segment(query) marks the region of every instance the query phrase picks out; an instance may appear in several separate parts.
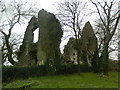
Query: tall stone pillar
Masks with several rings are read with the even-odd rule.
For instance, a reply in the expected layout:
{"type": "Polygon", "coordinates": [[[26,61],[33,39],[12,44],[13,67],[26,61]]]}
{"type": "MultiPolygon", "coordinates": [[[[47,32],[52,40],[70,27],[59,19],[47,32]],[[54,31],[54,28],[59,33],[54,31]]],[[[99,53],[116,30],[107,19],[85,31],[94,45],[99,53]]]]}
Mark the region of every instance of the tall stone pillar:
{"type": "Polygon", "coordinates": [[[54,62],[55,58],[55,56],[57,56],[60,51],[59,45],[60,45],[62,34],[63,34],[60,23],[59,22],[56,18],[54,14],[48,12],[42,9],[43,10],[40,10],[38,14],[38,18],[39,34],[38,44],[37,55],[38,62],[39,66],[41,64],[45,64],[47,59],[48,62],[50,60],[54,62]]]}

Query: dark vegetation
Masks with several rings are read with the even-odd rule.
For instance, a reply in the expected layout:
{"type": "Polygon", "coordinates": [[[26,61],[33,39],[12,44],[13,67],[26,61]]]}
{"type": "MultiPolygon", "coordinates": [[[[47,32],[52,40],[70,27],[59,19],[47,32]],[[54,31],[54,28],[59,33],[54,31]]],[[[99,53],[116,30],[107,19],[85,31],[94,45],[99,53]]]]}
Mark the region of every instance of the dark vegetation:
{"type": "MultiPolygon", "coordinates": [[[[18,79],[26,79],[30,77],[44,76],[51,75],[64,75],[77,73],[77,66],[79,65],[68,64],[70,65],[61,65],[61,67],[56,71],[53,69],[49,67],[48,69],[47,65],[34,66],[30,67],[21,67],[9,66],[5,66],[4,65],[3,70],[2,74],[3,74],[2,80],[3,82],[7,82],[11,80],[18,79]]],[[[91,68],[87,66],[89,65],[81,65],[80,68],[81,72],[88,72],[92,69],[91,68]]]]}
{"type": "MultiPolygon", "coordinates": [[[[23,67],[7,66],[3,66],[2,73],[3,74],[2,81],[4,82],[8,82],[12,80],[21,79],[27,79],[31,77],[47,76],[52,75],[66,75],[73,74],[77,73],[77,69],[78,65],[70,64],[66,64],[68,65],[61,65],[61,67],[56,71],[49,67],[49,68],[45,65],[36,66],[28,67],[23,67]]],[[[114,72],[118,71],[116,72],[120,71],[119,68],[118,61],[111,61],[109,65],[110,66],[109,71],[116,71],[114,72]]],[[[80,71],[83,72],[93,72],[92,68],[87,65],[83,64],[81,65],[80,66],[80,71]]]]}

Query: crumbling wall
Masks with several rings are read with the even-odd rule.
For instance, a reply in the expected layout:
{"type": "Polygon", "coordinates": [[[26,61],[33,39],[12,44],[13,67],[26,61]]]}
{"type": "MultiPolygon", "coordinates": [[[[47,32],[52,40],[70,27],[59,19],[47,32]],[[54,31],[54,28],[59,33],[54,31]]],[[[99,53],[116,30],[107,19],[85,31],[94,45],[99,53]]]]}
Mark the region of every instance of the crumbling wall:
{"type": "Polygon", "coordinates": [[[92,27],[90,23],[91,22],[87,22],[84,27],[82,31],[82,33],[81,38],[78,39],[79,43],[79,45],[74,43],[76,43],[76,42],[74,38],[72,38],[70,39],[65,47],[64,52],[64,57],[65,61],[73,61],[73,59],[75,64],[77,62],[76,47],[79,46],[80,53],[80,57],[79,57],[81,61],[79,62],[82,63],[87,64],[91,64],[91,59],[94,57],[90,54],[94,54],[95,50],[96,52],[97,46],[97,39],[95,35],[92,27]]]}
{"type": "Polygon", "coordinates": [[[28,66],[35,65],[37,60],[36,59],[35,57],[31,57],[33,56],[32,53],[35,52],[36,52],[35,46],[36,47],[33,42],[33,40],[34,36],[32,35],[34,35],[33,32],[37,27],[37,18],[34,16],[33,16],[30,21],[26,29],[23,41],[23,43],[20,47],[19,56],[18,54],[19,64],[21,66],[28,66]]]}
{"type": "Polygon", "coordinates": [[[38,20],[36,17],[32,17],[26,30],[25,33],[23,41],[23,43],[20,48],[20,51],[18,57],[19,61],[19,65],[24,66],[29,66],[36,65],[45,64],[46,60],[48,61],[52,60],[53,64],[55,62],[56,58],[56,57],[60,56],[60,50],[59,46],[61,41],[62,35],[63,34],[60,23],[59,23],[58,19],[56,19],[55,15],[52,14],[47,12],[44,10],[40,10],[38,14],[38,20]],[[39,28],[39,34],[38,41],[35,45],[33,42],[34,35],[33,33],[35,29],[36,29],[39,28]]]}
{"type": "Polygon", "coordinates": [[[74,38],[70,38],[67,44],[64,49],[64,59],[63,63],[72,63],[77,64],[77,52],[75,48],[74,47],[75,39],[74,38]]]}
{"type": "Polygon", "coordinates": [[[91,22],[87,22],[84,27],[82,33],[81,37],[81,41],[82,53],[81,51],[82,57],[84,60],[83,62],[88,63],[89,63],[93,56],[90,54],[94,54],[94,53],[96,50],[98,45],[97,44],[97,39],[94,32],[92,27],[90,23],[91,22]]]}
{"type": "Polygon", "coordinates": [[[38,48],[37,57],[39,65],[40,64],[45,64],[46,60],[55,60],[55,56],[57,56],[54,54],[60,55],[60,50],[59,46],[61,41],[62,35],[63,34],[60,23],[59,22],[53,14],[49,13],[42,9],[42,10],[39,11],[38,15],[38,19],[39,33],[38,48]]]}

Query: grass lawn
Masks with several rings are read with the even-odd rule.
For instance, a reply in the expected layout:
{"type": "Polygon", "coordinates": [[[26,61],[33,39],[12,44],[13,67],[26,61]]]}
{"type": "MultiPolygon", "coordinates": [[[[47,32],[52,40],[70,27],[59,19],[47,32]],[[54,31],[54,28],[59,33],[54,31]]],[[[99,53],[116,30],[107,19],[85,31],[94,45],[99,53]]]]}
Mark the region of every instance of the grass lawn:
{"type": "Polygon", "coordinates": [[[104,76],[95,74],[93,73],[81,73],[81,75],[76,74],[68,75],[51,76],[47,76],[35,77],[24,80],[15,80],[11,81],[8,83],[3,83],[3,88],[22,88],[20,89],[25,88],[118,88],[118,73],[116,72],[110,72],[109,75],[109,77],[104,76]]]}

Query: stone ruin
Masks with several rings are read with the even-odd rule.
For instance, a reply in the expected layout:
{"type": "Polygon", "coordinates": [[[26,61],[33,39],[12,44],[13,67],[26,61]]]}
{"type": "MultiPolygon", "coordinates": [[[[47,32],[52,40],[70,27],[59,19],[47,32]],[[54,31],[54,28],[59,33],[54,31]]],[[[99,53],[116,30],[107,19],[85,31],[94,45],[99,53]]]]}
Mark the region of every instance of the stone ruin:
{"type": "MultiPolygon", "coordinates": [[[[87,22],[84,27],[82,31],[82,34],[80,40],[79,38],[80,45],[79,43],[80,57],[80,61],[81,65],[82,63],[91,65],[91,61],[93,57],[91,54],[94,54],[96,50],[98,45],[97,44],[97,39],[94,32],[92,27],[90,23],[91,22],[87,22]]],[[[77,52],[74,45],[75,41],[75,38],[70,38],[66,46],[65,45],[64,54],[65,61],[64,62],[72,63],[77,64],[77,52]]]]}
{"type": "Polygon", "coordinates": [[[21,46],[20,45],[20,49],[18,55],[19,65],[22,66],[29,66],[45,64],[47,59],[51,60],[54,60],[55,56],[56,53],[60,55],[60,50],[59,46],[61,41],[62,35],[63,34],[60,23],[59,23],[58,19],[56,19],[55,15],[52,14],[47,12],[46,11],[42,9],[43,10],[40,10],[38,14],[38,18],[37,19],[34,15],[30,20],[25,32],[23,42],[21,46]],[[33,33],[38,27],[39,29],[39,33],[38,42],[34,43],[33,44],[34,37],[34,33],[33,33]]]}
{"type": "Polygon", "coordinates": [[[81,44],[82,42],[81,47],[82,47],[81,50],[81,54],[83,62],[83,63],[87,64],[91,64],[91,61],[93,57],[92,55],[93,55],[98,47],[97,41],[97,37],[96,37],[93,29],[90,23],[91,22],[87,22],[84,27],[82,32],[81,39],[81,44]]]}
{"type": "Polygon", "coordinates": [[[77,52],[73,45],[75,41],[75,39],[74,38],[70,38],[67,44],[66,46],[65,44],[64,53],[64,59],[63,63],[68,64],[68,63],[71,64],[69,63],[73,64],[77,64],[77,52]]]}
{"type": "MultiPolygon", "coordinates": [[[[61,26],[58,20],[53,14],[49,13],[42,9],[43,10],[40,10],[38,14],[38,18],[37,19],[34,15],[30,20],[25,32],[23,42],[21,46],[18,54],[18,58],[19,62],[18,64],[21,66],[29,66],[40,65],[45,64],[48,60],[52,62],[53,64],[55,61],[56,55],[61,55],[60,53],[60,49],[59,47],[63,33],[61,26]],[[34,33],[33,33],[37,28],[39,29],[38,42],[35,43],[33,42],[34,38],[34,33]]],[[[82,34],[80,39],[79,40],[81,44],[79,45],[80,49],[81,55],[80,54],[81,63],[89,63],[92,58],[93,57],[89,54],[91,53],[93,54],[97,48],[97,39],[95,35],[91,25],[90,22],[87,22],[84,27],[82,31],[82,34]]],[[[65,47],[64,54],[64,58],[65,60],[71,62],[69,63],[77,64],[77,53],[73,45],[75,40],[74,38],[71,38],[67,45],[65,47]]]]}

